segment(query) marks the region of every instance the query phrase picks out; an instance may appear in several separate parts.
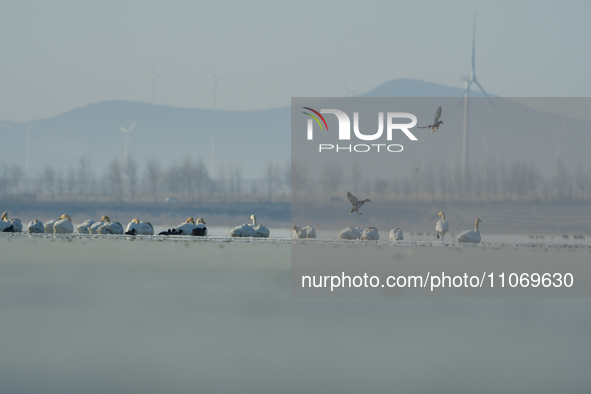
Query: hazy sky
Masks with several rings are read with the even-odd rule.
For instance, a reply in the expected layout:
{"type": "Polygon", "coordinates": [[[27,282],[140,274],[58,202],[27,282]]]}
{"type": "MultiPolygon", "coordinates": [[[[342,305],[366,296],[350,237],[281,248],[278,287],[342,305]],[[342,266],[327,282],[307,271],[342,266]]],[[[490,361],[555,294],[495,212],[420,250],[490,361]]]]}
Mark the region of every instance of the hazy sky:
{"type": "Polygon", "coordinates": [[[291,96],[341,96],[345,94],[343,80],[354,91],[361,93],[393,78],[416,78],[452,86],[462,86],[459,76],[469,73],[473,14],[477,13],[476,64],[479,80],[489,92],[504,96],[584,96],[591,96],[591,50],[590,1],[530,1],[517,3],[513,1],[418,1],[412,2],[376,1],[218,1],[214,2],[130,0],[84,2],[74,1],[2,1],[0,5],[0,119],[21,122],[55,115],[83,105],[108,100],[152,101],[150,64],[166,79],[156,80],[156,103],[184,107],[213,107],[213,78],[209,69],[228,79],[219,83],[219,109],[259,109],[289,105],[291,96]]]}

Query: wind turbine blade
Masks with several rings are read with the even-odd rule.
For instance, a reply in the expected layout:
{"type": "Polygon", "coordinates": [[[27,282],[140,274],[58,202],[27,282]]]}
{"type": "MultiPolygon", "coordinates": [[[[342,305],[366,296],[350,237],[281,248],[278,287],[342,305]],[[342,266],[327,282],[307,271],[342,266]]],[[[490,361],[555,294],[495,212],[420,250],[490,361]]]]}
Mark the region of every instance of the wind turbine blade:
{"type": "Polygon", "coordinates": [[[494,103],[494,102],[486,92],[477,80],[474,79],[474,83],[479,87],[482,92],[488,99],[496,110],[499,111],[499,110],[494,103]]]}
{"type": "Polygon", "coordinates": [[[217,80],[218,78],[212,69],[210,69],[211,75],[212,73],[213,78],[217,80]]]}
{"type": "Polygon", "coordinates": [[[127,132],[127,129],[123,128],[124,127],[119,126],[120,130],[125,133],[127,132]]]}
{"type": "Polygon", "coordinates": [[[150,64],[150,69],[153,77],[154,76],[157,74],[155,72],[152,64],[150,64]]]}
{"type": "Polygon", "coordinates": [[[127,131],[130,132],[132,131],[136,124],[137,120],[136,118],[127,131]]]}

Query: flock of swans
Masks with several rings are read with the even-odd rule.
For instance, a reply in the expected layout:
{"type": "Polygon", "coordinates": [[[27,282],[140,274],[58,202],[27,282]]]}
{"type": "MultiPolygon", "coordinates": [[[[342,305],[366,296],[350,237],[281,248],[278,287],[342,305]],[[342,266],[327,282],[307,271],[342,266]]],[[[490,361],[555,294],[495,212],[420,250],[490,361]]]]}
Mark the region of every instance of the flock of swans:
{"type": "MultiPolygon", "coordinates": [[[[29,223],[26,229],[26,233],[41,233],[64,234],[72,233],[87,234],[142,235],[154,235],[154,228],[150,222],[139,221],[136,217],[124,228],[120,222],[112,221],[106,214],[98,221],[88,219],[75,227],[69,214],[64,214],[54,220],[50,220],[45,223],[35,219],[29,223]]],[[[171,229],[161,232],[156,235],[178,235],[207,236],[207,227],[203,218],[199,218],[195,221],[193,217],[189,217],[186,221],[171,229]]],[[[257,223],[256,217],[253,213],[250,217],[252,224],[243,224],[234,228],[230,232],[230,237],[253,237],[268,238],[270,234],[269,228],[257,223]]],[[[0,220],[0,232],[11,233],[19,233],[23,231],[23,225],[19,219],[8,220],[8,213],[4,212],[0,220]]],[[[312,228],[309,234],[316,234],[312,228]]]]}

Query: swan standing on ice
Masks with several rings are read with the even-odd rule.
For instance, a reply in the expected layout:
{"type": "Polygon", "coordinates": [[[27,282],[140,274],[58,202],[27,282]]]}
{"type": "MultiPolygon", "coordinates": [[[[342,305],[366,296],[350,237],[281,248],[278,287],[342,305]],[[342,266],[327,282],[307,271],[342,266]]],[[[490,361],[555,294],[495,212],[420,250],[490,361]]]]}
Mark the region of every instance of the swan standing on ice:
{"type": "Polygon", "coordinates": [[[449,228],[448,223],[445,219],[445,215],[443,211],[440,211],[437,215],[443,217],[436,224],[437,238],[439,239],[441,235],[442,242],[443,241],[445,233],[448,232],[449,228]]]}
{"type": "Polygon", "coordinates": [[[73,233],[74,229],[70,216],[66,214],[63,214],[60,218],[60,220],[56,221],[53,226],[54,232],[55,233],[73,233]]]}
{"type": "Polygon", "coordinates": [[[478,225],[478,224],[482,222],[478,217],[475,222],[475,229],[473,230],[467,230],[459,234],[457,238],[457,241],[461,243],[480,243],[481,241],[481,236],[479,232],[478,225]]]}
{"type": "Polygon", "coordinates": [[[92,225],[96,223],[96,221],[92,220],[85,220],[84,222],[76,226],[76,232],[79,233],[83,234],[87,234],[89,233],[89,229],[92,225]]]}
{"type": "Polygon", "coordinates": [[[344,229],[343,229],[339,235],[339,239],[350,240],[360,239],[361,233],[358,228],[352,227],[348,227],[344,229]]]}
{"type": "Polygon", "coordinates": [[[253,221],[252,227],[254,231],[257,235],[255,236],[260,237],[267,238],[271,235],[269,229],[262,225],[257,225],[256,218],[256,217],[253,213],[250,217],[253,221]]]}
{"type": "Polygon", "coordinates": [[[28,224],[28,230],[27,228],[28,233],[44,233],[44,226],[42,222],[36,219],[35,219],[28,224]]]}
{"type": "Polygon", "coordinates": [[[154,235],[154,229],[150,222],[145,222],[141,221],[140,223],[142,230],[140,234],[145,235],[154,235]]]}
{"type": "Polygon", "coordinates": [[[91,234],[98,234],[98,228],[102,226],[104,224],[110,222],[110,218],[108,216],[104,215],[101,217],[101,221],[93,223],[89,228],[88,226],[88,233],[91,234]]]}
{"type": "Polygon", "coordinates": [[[135,217],[127,226],[125,233],[127,235],[141,235],[142,233],[142,227],[139,220],[135,217]]]}
{"type": "Polygon", "coordinates": [[[395,228],[390,231],[389,238],[390,241],[399,241],[403,240],[403,233],[401,229],[399,228],[395,228]]]}
{"type": "Polygon", "coordinates": [[[179,225],[175,228],[179,233],[182,229],[182,235],[191,235],[193,230],[193,229],[197,227],[195,223],[195,221],[193,217],[189,217],[186,221],[186,222],[179,225]]]}
{"type": "Polygon", "coordinates": [[[432,133],[434,133],[438,129],[440,125],[443,125],[443,122],[439,120],[441,116],[442,110],[442,109],[443,108],[439,107],[435,114],[434,123],[425,127],[416,127],[420,129],[424,129],[426,128],[431,129],[432,133]]]}
{"type": "Polygon", "coordinates": [[[316,233],[314,228],[310,226],[306,226],[302,227],[300,226],[292,225],[292,238],[316,238],[316,233]]]}
{"type": "Polygon", "coordinates": [[[347,192],[347,196],[352,206],[350,213],[351,215],[353,212],[357,212],[360,216],[362,214],[357,210],[366,202],[372,202],[371,200],[367,199],[360,201],[354,196],[349,192],[347,192]]]}
{"type": "Polygon", "coordinates": [[[377,228],[373,227],[367,227],[369,228],[364,229],[361,235],[360,239],[365,240],[379,240],[379,234],[377,228]]]}

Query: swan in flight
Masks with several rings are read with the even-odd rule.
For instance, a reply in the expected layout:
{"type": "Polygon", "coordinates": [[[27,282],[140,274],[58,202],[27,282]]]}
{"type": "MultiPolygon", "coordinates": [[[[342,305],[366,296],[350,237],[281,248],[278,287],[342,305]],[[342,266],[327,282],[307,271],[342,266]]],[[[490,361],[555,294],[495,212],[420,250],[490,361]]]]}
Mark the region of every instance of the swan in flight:
{"type": "Polygon", "coordinates": [[[44,226],[42,222],[36,219],[35,219],[28,224],[28,228],[27,229],[28,233],[44,233],[44,226]]]}
{"type": "Polygon", "coordinates": [[[369,228],[364,229],[361,235],[360,239],[365,240],[379,240],[379,234],[377,228],[373,227],[367,227],[369,228]]]}
{"type": "Polygon", "coordinates": [[[390,231],[389,238],[390,241],[399,241],[403,240],[403,233],[401,229],[399,228],[395,228],[390,231]]]}
{"type": "Polygon", "coordinates": [[[360,215],[362,214],[357,210],[366,202],[372,202],[371,200],[367,199],[363,200],[359,200],[349,192],[347,192],[347,196],[352,206],[352,208],[350,214],[354,213],[352,212],[356,212],[360,215]]]}
{"type": "Polygon", "coordinates": [[[142,221],[140,223],[142,230],[140,234],[145,235],[154,235],[154,229],[150,222],[146,222],[142,221]]]}
{"type": "Polygon", "coordinates": [[[300,226],[292,225],[292,238],[316,238],[316,233],[315,229],[311,226],[303,226],[305,227],[300,226]]]}
{"type": "Polygon", "coordinates": [[[135,217],[127,226],[125,232],[126,235],[141,235],[142,233],[142,227],[139,220],[135,217]]]}
{"type": "Polygon", "coordinates": [[[195,221],[193,217],[189,217],[186,221],[186,222],[179,225],[175,228],[177,232],[181,231],[182,229],[182,234],[185,235],[191,235],[193,230],[193,229],[197,227],[195,223],[195,221]]]}
{"type": "Polygon", "coordinates": [[[355,227],[348,227],[344,229],[343,229],[339,235],[339,239],[350,240],[352,240],[359,239],[361,235],[360,229],[355,227]]]}
{"type": "Polygon", "coordinates": [[[255,232],[257,237],[260,237],[267,238],[271,235],[269,229],[262,225],[257,225],[256,217],[253,213],[250,217],[253,221],[252,227],[255,232]]]}
{"type": "Polygon", "coordinates": [[[441,116],[442,111],[442,107],[439,107],[435,114],[434,123],[430,125],[423,127],[416,127],[422,129],[427,129],[425,128],[431,129],[432,133],[434,133],[439,127],[439,126],[444,124],[443,122],[439,120],[441,116]]]}
{"type": "Polygon", "coordinates": [[[481,236],[479,232],[478,225],[478,224],[482,222],[478,217],[475,222],[475,229],[473,230],[467,230],[459,234],[457,238],[457,241],[461,243],[480,243],[481,241],[481,236]]]}
{"type": "Polygon", "coordinates": [[[196,236],[207,236],[207,231],[206,224],[203,218],[198,218],[196,222],[196,226],[192,231],[191,235],[196,236]]]}
{"type": "Polygon", "coordinates": [[[55,233],[73,233],[74,229],[70,216],[66,214],[63,214],[60,218],[60,220],[56,221],[53,226],[54,232],[55,233]]]}
{"type": "Polygon", "coordinates": [[[443,241],[445,233],[448,232],[449,228],[448,222],[445,219],[445,215],[443,211],[440,211],[437,215],[443,217],[436,224],[437,238],[439,239],[441,235],[442,242],[443,241]]]}
{"type": "Polygon", "coordinates": [[[100,218],[102,219],[98,222],[95,222],[88,227],[88,233],[91,234],[98,234],[98,229],[104,224],[110,222],[110,218],[108,216],[104,215],[100,218]]]}
{"type": "Polygon", "coordinates": [[[78,233],[85,234],[89,234],[89,229],[92,225],[96,223],[96,221],[92,220],[85,220],[84,222],[76,226],[76,232],[78,233]]]}

